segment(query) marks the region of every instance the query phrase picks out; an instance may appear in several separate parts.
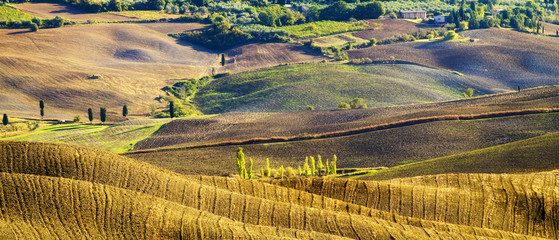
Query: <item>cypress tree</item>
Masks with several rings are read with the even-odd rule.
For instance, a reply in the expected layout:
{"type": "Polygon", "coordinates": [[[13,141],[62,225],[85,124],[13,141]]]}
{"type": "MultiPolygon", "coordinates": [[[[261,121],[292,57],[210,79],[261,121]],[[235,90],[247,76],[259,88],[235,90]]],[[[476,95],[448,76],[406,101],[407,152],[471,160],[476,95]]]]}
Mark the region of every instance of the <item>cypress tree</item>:
{"type": "Polygon", "coordinates": [[[322,174],[324,166],[320,155],[317,156],[318,160],[317,166],[318,168],[318,174],[316,175],[321,176],[322,176],[322,174]]]}
{"type": "Polygon", "coordinates": [[[284,168],[282,164],[279,169],[281,179],[285,178],[284,177],[284,168]]]}
{"type": "Polygon", "coordinates": [[[262,168],[260,169],[261,175],[261,177],[264,178],[265,176],[264,168],[262,168]]]}
{"type": "Polygon", "coordinates": [[[303,172],[301,166],[298,166],[298,170],[299,176],[303,176],[303,172]]]}
{"type": "Polygon", "coordinates": [[[170,105],[169,104],[169,109],[170,117],[173,118],[174,118],[175,114],[174,107],[174,101],[171,100],[169,103],[170,105]]]}
{"type": "Polygon", "coordinates": [[[315,161],[313,156],[310,156],[310,164],[311,172],[311,176],[316,176],[316,168],[315,161]]]}
{"type": "Polygon", "coordinates": [[[102,107],[100,109],[100,119],[103,124],[106,120],[106,108],[102,107]]]}
{"type": "Polygon", "coordinates": [[[249,158],[249,166],[247,174],[248,174],[248,179],[252,179],[253,173],[253,159],[251,158],[249,158]]]}
{"type": "Polygon", "coordinates": [[[128,110],[127,105],[123,105],[123,108],[122,113],[123,117],[126,117],[128,114],[128,110]]]}
{"type": "Polygon", "coordinates": [[[245,178],[245,174],[246,172],[245,167],[245,163],[244,154],[241,147],[239,147],[237,151],[237,166],[239,175],[241,178],[245,178]]]}
{"type": "Polygon", "coordinates": [[[337,174],[337,159],[336,155],[333,155],[333,159],[331,163],[332,167],[331,165],[331,170],[333,175],[336,174],[337,174]]]}
{"type": "Polygon", "coordinates": [[[6,137],[7,128],[5,127],[8,125],[9,121],[7,114],[3,114],[2,124],[4,125],[4,129],[5,137],[6,137]]]}
{"type": "Polygon", "coordinates": [[[269,160],[267,157],[266,162],[265,175],[266,177],[270,177],[271,175],[271,169],[270,167],[269,160]]]}
{"type": "Polygon", "coordinates": [[[222,52],[221,57],[221,65],[224,66],[226,61],[225,60],[225,56],[222,52]]]}
{"type": "Polygon", "coordinates": [[[42,101],[41,99],[39,103],[40,107],[40,112],[41,118],[43,121],[44,115],[44,107],[45,107],[43,99],[42,101]]]}
{"type": "Polygon", "coordinates": [[[326,175],[329,175],[330,173],[330,164],[327,158],[326,162],[326,166],[325,164],[326,168],[326,175]]]}
{"type": "Polygon", "coordinates": [[[93,117],[93,113],[91,108],[88,108],[88,118],[90,122],[91,125],[92,123],[93,117]]]}

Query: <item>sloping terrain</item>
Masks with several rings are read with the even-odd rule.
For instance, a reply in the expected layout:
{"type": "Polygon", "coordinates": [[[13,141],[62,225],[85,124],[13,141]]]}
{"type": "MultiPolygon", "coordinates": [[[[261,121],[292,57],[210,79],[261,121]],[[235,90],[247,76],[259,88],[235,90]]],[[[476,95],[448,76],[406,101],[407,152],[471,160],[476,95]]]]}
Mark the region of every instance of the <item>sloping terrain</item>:
{"type": "Polygon", "coordinates": [[[304,140],[282,142],[260,143],[256,144],[251,142],[241,145],[232,144],[200,147],[182,147],[141,151],[127,153],[127,156],[184,174],[225,175],[236,173],[234,161],[237,148],[241,146],[247,157],[254,158],[254,169],[259,169],[265,166],[266,158],[270,159],[271,166],[278,169],[280,165],[296,168],[303,165],[306,156],[315,156],[319,154],[325,159],[331,159],[334,154],[338,156],[338,168],[366,168],[391,167],[462,153],[530,138],[559,131],[559,113],[548,113],[474,120],[445,121],[431,122],[374,131],[339,137],[304,140]]]}
{"type": "Polygon", "coordinates": [[[545,168],[550,168],[555,169],[559,168],[559,133],[555,132],[541,136],[497,146],[430,160],[393,167],[359,177],[359,179],[368,180],[372,179],[376,180],[418,176],[423,175],[432,175],[446,173],[463,173],[474,172],[497,173],[509,173],[520,172],[528,170],[537,170],[545,168]]]}
{"type": "MultiPolygon", "coordinates": [[[[340,102],[349,102],[354,98],[363,98],[365,103],[371,107],[377,107],[449,100],[459,98],[462,91],[471,86],[467,78],[445,71],[414,65],[404,64],[400,65],[362,65],[319,63],[315,64],[299,64],[280,66],[235,74],[215,79],[200,90],[193,100],[203,113],[220,113],[237,111],[248,112],[283,112],[303,110],[312,105],[317,109],[335,109],[340,102]]],[[[489,93],[482,89],[478,89],[478,93],[489,93]]]]}
{"type": "Polygon", "coordinates": [[[421,64],[449,69],[465,74],[472,80],[472,84],[495,91],[513,90],[519,87],[526,88],[554,84],[558,83],[557,77],[559,69],[556,64],[559,60],[559,38],[540,36],[502,29],[486,29],[461,32],[464,36],[478,40],[474,42],[452,41],[453,42],[443,41],[403,43],[377,46],[349,51],[350,59],[368,57],[372,59],[388,59],[392,56],[399,60],[409,61],[421,64]]]}
{"type": "Polygon", "coordinates": [[[195,145],[237,140],[244,140],[256,138],[285,137],[348,130],[373,125],[425,117],[449,115],[476,114],[492,112],[539,108],[559,108],[559,87],[551,86],[524,90],[520,92],[512,92],[485,96],[455,101],[424,104],[419,104],[382,108],[321,111],[306,111],[283,113],[228,113],[204,119],[181,119],[170,122],[163,127],[153,136],[137,144],[135,150],[165,147],[175,145],[195,145]]]}
{"type": "Polygon", "coordinates": [[[306,62],[318,62],[328,58],[325,58],[319,53],[314,52],[308,48],[294,44],[280,43],[253,43],[234,48],[226,51],[224,54],[226,55],[226,61],[225,65],[219,68],[215,74],[227,72],[235,73],[275,66],[282,64],[306,62]]]}
{"type": "Polygon", "coordinates": [[[336,239],[342,237],[356,239],[419,239],[494,238],[523,239],[536,237],[557,238],[557,192],[553,191],[559,179],[557,171],[526,175],[442,175],[435,178],[427,177],[411,186],[412,180],[401,180],[388,183],[347,180],[295,179],[270,184],[256,181],[217,177],[183,176],[126,158],[94,150],[64,145],[2,141],[0,145],[0,191],[2,210],[0,229],[3,238],[60,238],[65,239],[84,238],[201,239],[244,238],[267,239],[286,238],[309,239],[336,239]],[[513,201],[506,201],[505,190],[513,201]],[[488,221],[492,218],[506,221],[488,221]],[[465,184],[462,179],[471,180],[465,184]]]}
{"type": "Polygon", "coordinates": [[[374,38],[378,41],[390,38],[396,35],[400,35],[419,31],[424,30],[431,30],[431,28],[423,24],[419,24],[409,21],[405,20],[393,19],[384,19],[380,20],[370,20],[370,22],[380,24],[380,27],[376,29],[370,29],[351,33],[353,36],[367,40],[374,38]]]}
{"type": "Polygon", "coordinates": [[[53,18],[59,16],[72,21],[81,22],[86,22],[89,20],[93,20],[101,22],[131,21],[136,21],[141,20],[136,18],[123,16],[109,13],[98,14],[96,13],[89,13],[65,4],[57,3],[24,3],[12,5],[24,12],[40,17],[45,18],[53,18]]]}
{"type": "Polygon", "coordinates": [[[123,105],[127,104],[131,114],[143,114],[148,112],[148,106],[160,94],[164,93],[158,89],[175,82],[171,79],[200,77],[211,73],[211,67],[219,64],[218,55],[185,43],[179,43],[174,39],[151,29],[142,24],[105,24],[101,25],[88,25],[48,29],[41,29],[37,32],[30,33],[19,30],[0,30],[0,97],[2,101],[0,112],[7,113],[13,116],[39,116],[38,101],[43,98],[47,106],[45,112],[47,118],[62,118],[71,119],[75,113],[85,114],[88,108],[106,107],[109,114],[119,115],[123,105]]]}

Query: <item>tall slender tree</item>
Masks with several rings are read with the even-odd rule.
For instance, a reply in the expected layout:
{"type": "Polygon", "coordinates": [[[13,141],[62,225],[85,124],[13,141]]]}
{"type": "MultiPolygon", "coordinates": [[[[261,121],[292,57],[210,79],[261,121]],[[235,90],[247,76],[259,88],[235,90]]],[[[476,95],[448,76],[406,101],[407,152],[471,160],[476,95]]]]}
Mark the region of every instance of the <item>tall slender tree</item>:
{"type": "Polygon", "coordinates": [[[42,101],[41,99],[39,103],[40,107],[40,112],[41,118],[43,121],[44,115],[44,107],[45,107],[43,99],[42,101]]]}
{"type": "Polygon", "coordinates": [[[107,115],[106,117],[106,108],[102,107],[100,109],[100,119],[102,123],[105,123],[106,119],[107,115]]]}
{"type": "Polygon", "coordinates": [[[122,113],[123,117],[126,117],[128,114],[128,110],[127,105],[123,105],[123,108],[122,113]]]}
{"type": "Polygon", "coordinates": [[[93,112],[91,108],[88,108],[88,118],[90,122],[90,124],[92,124],[93,116],[93,112]]]}
{"type": "Polygon", "coordinates": [[[175,117],[174,103],[175,102],[171,100],[169,103],[170,104],[169,107],[170,117],[173,118],[175,117]]]}
{"type": "Polygon", "coordinates": [[[4,125],[4,130],[5,136],[6,138],[7,126],[9,124],[9,120],[7,114],[3,114],[2,124],[4,125]]]}
{"type": "Polygon", "coordinates": [[[221,65],[224,66],[226,61],[225,56],[222,52],[221,57],[221,65]]]}

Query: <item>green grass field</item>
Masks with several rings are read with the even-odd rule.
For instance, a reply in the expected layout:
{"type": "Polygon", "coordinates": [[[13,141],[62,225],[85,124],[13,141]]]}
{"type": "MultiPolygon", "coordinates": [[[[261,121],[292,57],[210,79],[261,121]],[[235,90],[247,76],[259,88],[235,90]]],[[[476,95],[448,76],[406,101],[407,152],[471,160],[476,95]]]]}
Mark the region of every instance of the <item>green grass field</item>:
{"type": "MultiPolygon", "coordinates": [[[[201,89],[193,100],[203,113],[219,113],[235,111],[274,112],[280,112],[306,110],[308,106],[312,106],[316,109],[335,109],[340,102],[348,102],[355,98],[363,98],[369,107],[382,107],[418,103],[434,102],[461,98],[461,93],[471,86],[466,78],[446,71],[414,65],[398,64],[384,64],[362,65],[319,63],[315,64],[300,64],[275,67],[240,73],[216,79],[201,89]]],[[[476,95],[487,93],[483,91],[476,91],[476,95]]]]}
{"type": "Polygon", "coordinates": [[[316,37],[351,31],[364,30],[368,23],[367,21],[349,22],[323,21],[308,23],[304,24],[279,27],[281,29],[288,31],[291,35],[299,38],[303,38],[316,37]]]}
{"type": "Polygon", "coordinates": [[[86,124],[71,124],[53,125],[38,129],[38,130],[15,136],[1,139],[4,140],[35,141],[40,142],[65,143],[89,147],[116,153],[121,153],[131,150],[136,143],[150,136],[162,126],[166,122],[171,120],[133,120],[125,122],[119,124],[105,125],[96,124],[92,125],[86,124]]]}
{"type": "Polygon", "coordinates": [[[440,158],[397,166],[367,173],[361,172],[354,173],[358,179],[377,180],[439,174],[454,173],[510,173],[539,170],[547,168],[555,169],[559,164],[559,132],[556,132],[532,138],[506,144],[440,158]]]}
{"type": "Polygon", "coordinates": [[[30,20],[34,18],[34,16],[30,15],[12,7],[4,5],[0,5],[0,21],[11,21],[26,20],[30,20]]]}

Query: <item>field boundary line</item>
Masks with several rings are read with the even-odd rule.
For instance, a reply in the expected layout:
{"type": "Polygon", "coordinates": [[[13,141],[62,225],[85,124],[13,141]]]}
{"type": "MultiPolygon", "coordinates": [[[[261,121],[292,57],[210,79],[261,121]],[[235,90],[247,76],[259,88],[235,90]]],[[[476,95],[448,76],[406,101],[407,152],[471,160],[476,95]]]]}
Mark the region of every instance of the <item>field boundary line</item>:
{"type": "Polygon", "coordinates": [[[386,123],[367,126],[353,129],[336,131],[310,135],[305,135],[282,137],[256,138],[241,140],[236,140],[188,146],[173,146],[150,149],[131,151],[122,154],[124,155],[142,153],[156,152],[172,150],[193,149],[202,148],[239,145],[247,145],[269,143],[275,143],[301,141],[305,140],[322,139],[342,137],[377,131],[415,125],[432,122],[447,121],[474,120],[516,116],[535,114],[559,112],[559,108],[536,108],[532,109],[528,109],[505,111],[490,112],[478,114],[448,115],[435,116],[410,119],[386,123]]]}

